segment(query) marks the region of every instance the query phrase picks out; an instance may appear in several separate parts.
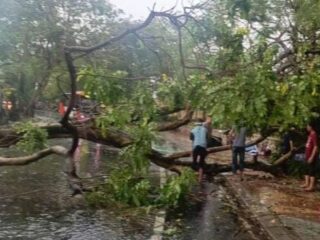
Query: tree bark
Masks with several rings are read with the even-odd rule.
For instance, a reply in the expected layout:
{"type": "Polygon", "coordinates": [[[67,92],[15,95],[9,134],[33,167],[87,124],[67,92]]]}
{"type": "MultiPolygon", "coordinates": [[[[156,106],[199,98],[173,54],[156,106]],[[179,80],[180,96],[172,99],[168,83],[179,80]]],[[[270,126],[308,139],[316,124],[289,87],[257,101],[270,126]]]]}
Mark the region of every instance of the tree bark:
{"type": "Polygon", "coordinates": [[[164,123],[159,124],[156,129],[156,130],[161,132],[162,131],[167,131],[176,129],[187,124],[192,120],[193,113],[194,112],[189,109],[187,109],[185,115],[182,119],[179,119],[175,121],[164,123]]]}
{"type": "Polygon", "coordinates": [[[11,166],[26,165],[39,160],[46,157],[47,156],[53,154],[55,154],[63,156],[67,156],[67,149],[61,146],[52,146],[52,147],[42,150],[36,153],[32,154],[28,156],[18,157],[13,157],[9,158],[5,157],[0,157],[0,166],[11,166]]]}

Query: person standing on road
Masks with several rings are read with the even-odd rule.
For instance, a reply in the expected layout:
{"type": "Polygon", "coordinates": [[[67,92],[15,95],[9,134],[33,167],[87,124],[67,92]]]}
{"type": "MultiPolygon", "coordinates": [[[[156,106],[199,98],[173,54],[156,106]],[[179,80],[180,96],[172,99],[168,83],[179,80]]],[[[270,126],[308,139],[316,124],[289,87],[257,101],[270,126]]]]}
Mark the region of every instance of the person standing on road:
{"type": "Polygon", "coordinates": [[[230,133],[230,138],[233,139],[232,144],[232,172],[237,175],[238,169],[240,172],[240,176],[241,182],[243,179],[244,162],[245,158],[245,146],[247,130],[246,127],[241,126],[243,127],[233,127],[233,128],[230,133]]]}
{"type": "Polygon", "coordinates": [[[316,165],[319,157],[318,144],[318,138],[317,134],[315,130],[315,124],[310,122],[307,126],[307,130],[309,134],[308,137],[306,144],[306,149],[305,154],[306,160],[305,158],[307,169],[305,177],[305,183],[301,186],[307,191],[314,191],[316,183],[315,179],[316,173],[316,165]]]}
{"type": "Polygon", "coordinates": [[[205,162],[205,158],[207,154],[207,150],[206,149],[207,147],[208,133],[207,129],[203,124],[202,120],[198,120],[195,127],[192,130],[190,134],[190,138],[192,141],[192,155],[193,161],[192,166],[194,170],[198,169],[199,175],[199,182],[201,182],[203,175],[203,171],[205,162]]]}

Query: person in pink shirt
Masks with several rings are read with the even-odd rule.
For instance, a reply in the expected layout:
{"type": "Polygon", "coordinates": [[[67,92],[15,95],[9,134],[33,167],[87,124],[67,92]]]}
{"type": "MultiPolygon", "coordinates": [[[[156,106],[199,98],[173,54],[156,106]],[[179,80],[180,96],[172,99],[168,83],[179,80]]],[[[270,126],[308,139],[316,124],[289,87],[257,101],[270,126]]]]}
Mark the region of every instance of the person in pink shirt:
{"type": "Polygon", "coordinates": [[[316,133],[314,124],[310,123],[307,126],[307,130],[309,134],[308,137],[306,144],[306,149],[305,153],[307,170],[306,172],[305,179],[305,183],[301,186],[307,191],[313,191],[315,190],[316,178],[315,180],[316,172],[316,166],[319,155],[318,146],[318,138],[317,133],[316,133]]]}

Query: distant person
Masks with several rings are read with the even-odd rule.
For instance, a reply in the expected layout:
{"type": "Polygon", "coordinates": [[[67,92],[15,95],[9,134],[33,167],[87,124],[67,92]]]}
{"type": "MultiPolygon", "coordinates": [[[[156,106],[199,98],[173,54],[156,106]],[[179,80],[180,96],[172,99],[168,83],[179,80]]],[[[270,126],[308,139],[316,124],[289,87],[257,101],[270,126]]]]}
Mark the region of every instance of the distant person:
{"type": "Polygon", "coordinates": [[[245,158],[245,146],[247,130],[246,127],[233,127],[233,128],[229,134],[230,134],[230,138],[232,139],[232,173],[237,174],[239,169],[240,173],[240,176],[241,182],[243,179],[244,162],[245,158]]]}
{"type": "Polygon", "coordinates": [[[318,138],[317,134],[315,130],[315,124],[310,122],[307,126],[307,130],[309,134],[308,137],[306,144],[306,149],[305,154],[306,160],[305,158],[307,168],[305,178],[305,183],[301,186],[307,191],[314,191],[316,183],[315,179],[316,173],[316,166],[318,158],[319,151],[318,150],[318,138]]]}
{"type": "Polygon", "coordinates": [[[198,120],[195,127],[192,130],[190,134],[190,138],[192,141],[192,155],[193,161],[192,166],[194,169],[198,169],[199,175],[199,183],[202,179],[203,175],[203,170],[207,153],[206,147],[207,148],[208,135],[208,131],[207,129],[203,124],[202,120],[198,120]]]}
{"type": "Polygon", "coordinates": [[[257,163],[258,162],[259,150],[257,146],[258,145],[253,145],[245,148],[245,152],[251,155],[252,157],[252,159],[253,163],[257,163]]]}

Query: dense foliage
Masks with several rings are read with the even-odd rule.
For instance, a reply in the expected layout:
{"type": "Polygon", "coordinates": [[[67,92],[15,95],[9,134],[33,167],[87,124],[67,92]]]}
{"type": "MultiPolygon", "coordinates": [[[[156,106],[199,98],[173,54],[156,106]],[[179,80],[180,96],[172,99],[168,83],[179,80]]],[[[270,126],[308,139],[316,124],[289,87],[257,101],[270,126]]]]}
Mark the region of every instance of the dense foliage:
{"type": "Polygon", "coordinates": [[[31,152],[43,149],[47,146],[47,139],[48,135],[46,131],[46,130],[36,127],[30,122],[20,122],[22,123],[18,123],[14,126],[18,133],[22,135],[20,140],[17,144],[17,146],[20,150],[31,153],[31,152]]]}
{"type": "Polygon", "coordinates": [[[129,167],[123,169],[114,171],[106,181],[106,183],[101,186],[94,192],[86,195],[89,204],[96,206],[103,206],[114,203],[121,203],[125,205],[140,207],[144,206],[155,207],[176,207],[178,204],[183,202],[196,182],[195,173],[190,169],[186,169],[182,171],[181,176],[173,175],[169,177],[165,184],[161,186],[157,183],[152,183],[145,177],[140,174],[133,175],[129,167]]]}

